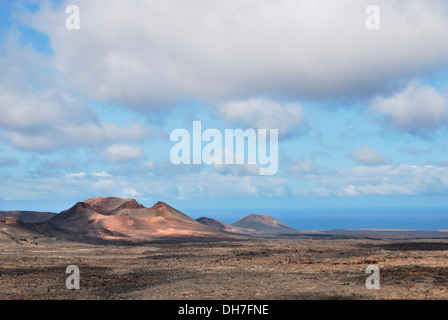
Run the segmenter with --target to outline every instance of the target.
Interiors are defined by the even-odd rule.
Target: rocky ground
[[[123,246],[91,245],[57,241],[19,240],[15,243],[0,241],[0,299],[203,299],[415,299],[448,299],[448,240],[379,240],[357,239],[274,239],[243,241],[170,243],[135,246]],[[80,272],[80,290],[68,290],[64,284],[69,275],[64,272],[68,265],[78,265]],[[368,276],[365,272],[368,265],[377,265],[380,270],[380,289],[367,290],[365,283]]]

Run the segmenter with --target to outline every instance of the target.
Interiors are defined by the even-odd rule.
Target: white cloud
[[[88,122],[92,121],[93,112],[86,108],[75,100],[61,94],[55,90],[43,90],[32,91],[25,88],[18,88],[14,90],[5,90],[3,87],[0,91],[0,96],[2,117],[0,119],[0,125],[11,130],[15,130],[35,128],[51,123],[54,124],[60,121],[67,122],[70,120],[76,123],[81,122],[83,116]]]
[[[127,196],[134,197],[139,196],[143,195],[138,192],[133,188],[124,188],[123,191],[126,197]]]
[[[53,149],[53,145],[51,137],[38,136],[34,136],[31,134],[24,134],[17,132],[6,131],[4,134],[7,139],[16,147],[27,150],[34,151],[45,151]]]
[[[88,147],[99,146],[108,143],[120,141],[133,141],[140,140],[154,136],[155,132],[150,127],[145,127],[139,123],[135,122],[126,127],[110,123],[99,122],[74,125],[61,120],[60,122],[54,123],[49,122],[39,128],[33,128],[17,130],[10,130],[4,127],[4,135],[14,146],[25,150],[43,152],[58,149],[68,149],[80,146]]]
[[[443,195],[448,193],[448,168],[440,167],[429,165],[421,166],[400,164],[398,165],[386,165],[373,167],[369,166],[363,166],[352,168],[342,169],[310,176],[309,180],[318,185],[318,187],[308,190],[302,190],[298,189],[294,192],[299,195],[334,196],[392,195]]]
[[[92,176],[97,177],[111,177],[111,175],[104,171],[96,173],[91,173]]]
[[[389,160],[384,157],[381,153],[374,149],[369,145],[366,144],[361,146],[357,148],[355,148],[348,152],[349,157],[353,159],[355,161],[362,164],[369,165],[376,165],[385,164],[389,162]]]
[[[314,160],[310,157],[308,157],[301,159],[300,162],[294,165],[293,164],[292,170],[293,172],[297,172],[305,174],[316,173],[318,169],[318,168]]]
[[[410,83],[404,90],[389,97],[377,97],[372,103],[372,109],[375,111],[385,115],[387,123],[392,127],[396,129],[414,134],[423,135],[434,132],[440,127],[448,125],[448,98],[437,92],[435,88],[428,85],[418,83],[414,81]]]
[[[15,200],[51,200],[63,193],[65,198],[77,201],[97,196],[109,195],[134,197],[143,195],[147,198],[164,200],[175,199],[213,199],[287,197],[296,196],[347,197],[375,195],[390,196],[410,196],[443,195],[448,194],[448,168],[427,165],[423,166],[402,165],[366,166],[329,171],[302,176],[298,182],[298,186],[303,186],[292,191],[290,185],[293,181],[281,176],[271,176],[224,174],[216,172],[174,172],[170,175],[164,174],[160,175],[142,171],[123,177],[100,172],[96,173],[79,172],[60,176],[34,178],[15,175],[5,175],[0,186],[0,194],[2,199]]]
[[[318,98],[338,95],[371,94],[389,86],[395,79],[409,78],[419,73],[434,70],[447,61],[448,51],[448,37],[447,2],[443,0],[408,0],[405,4],[399,0],[379,0],[374,3],[381,9],[381,30],[367,30],[365,26],[367,1],[351,0],[334,1],[330,0],[277,1],[265,0],[246,1],[230,0],[205,1],[201,0],[134,1],[80,0],[76,2],[81,9],[82,27],[75,32],[65,29],[60,17],[65,17],[64,8],[72,2],[66,0],[56,9],[48,5],[21,18],[35,28],[49,34],[57,68],[90,97],[103,101],[126,104],[145,109],[159,108],[164,105],[190,98],[212,99],[224,101],[272,94],[297,98],[305,97]]]
[[[115,144],[110,146],[104,151],[104,155],[107,160],[112,161],[122,161],[133,160],[137,159],[142,158],[144,154],[142,149],[139,147],[129,145],[125,144]]]
[[[80,146],[100,146],[108,143],[139,140],[160,134],[153,129],[138,122],[132,122],[123,126],[101,121],[94,109],[87,106],[81,98],[69,93],[67,88],[61,84],[62,80],[56,73],[52,73],[53,76],[50,81],[44,71],[53,70],[50,59],[28,47],[23,47],[19,44],[20,40],[16,32],[6,32],[6,39],[1,43],[4,49],[0,55],[0,112],[0,129],[6,139],[16,147],[27,150],[43,152]]]
[[[83,172],[67,174],[66,173],[65,177],[70,178],[78,178],[93,177],[98,177],[102,178],[111,177],[111,175],[104,171],[100,172],[96,172],[90,173]]]
[[[94,146],[99,146],[107,143],[119,141],[130,141],[141,140],[145,138],[153,137],[159,134],[153,129],[138,122],[132,122],[127,125],[129,126],[120,126],[114,123],[98,122],[99,123],[78,126],[68,125],[61,129],[62,134],[69,139],[66,139],[75,145]]]
[[[219,110],[224,120],[242,125],[246,128],[265,129],[279,129],[279,137],[291,136],[297,133],[305,124],[305,119],[300,104],[284,103],[284,104],[276,101],[264,99],[258,99],[254,98],[252,99],[228,102],[220,105]]]
[[[198,174],[181,174],[177,176],[175,186],[178,199],[219,198],[231,198],[260,197],[287,196],[289,193],[289,189],[286,185],[286,179],[274,176],[245,175],[241,176],[232,174],[222,174],[215,172],[201,172]]]
[[[216,172],[177,172],[168,177],[164,175],[155,175],[142,171],[141,172],[123,177],[108,174],[100,177],[90,173],[83,172],[51,177],[42,177],[36,180],[36,178],[13,175],[3,177],[3,182],[0,186],[0,199],[15,200],[53,200],[63,194],[65,199],[76,201],[93,197],[109,195],[118,197],[127,196],[135,197],[143,195],[147,198],[162,200],[166,201],[176,199],[182,200],[191,199],[219,199],[269,197],[284,197],[290,194],[285,178],[274,176],[267,176],[251,175],[241,176],[230,174],[220,174]]]
[[[83,178],[88,174],[84,172],[81,172],[79,173],[66,174],[65,176],[69,178]]]

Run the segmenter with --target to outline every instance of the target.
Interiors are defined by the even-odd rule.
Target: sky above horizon
[[[321,0],[215,0],[160,0],[137,1],[128,0],[12,1],[0,0],[0,209],[62,210],[75,202],[98,196],[132,197],[148,206],[160,200],[182,208],[285,208],[377,208],[447,208],[448,202],[448,3],[442,0],[343,0],[339,1]],[[203,129],[214,128],[218,130],[260,128],[279,130],[278,173],[267,176],[258,175],[258,165],[174,165],[170,160],[170,133],[178,127],[191,131],[194,120],[201,121]],[[366,7],[373,4],[380,8],[380,30],[366,28]],[[68,5],[79,6],[81,28],[72,30],[66,27]]]

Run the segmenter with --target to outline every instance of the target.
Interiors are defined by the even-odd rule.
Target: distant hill
[[[251,214],[233,223],[232,222],[232,226],[240,228],[250,229],[261,232],[266,233],[271,233],[275,234],[280,233],[295,233],[297,230],[285,224],[277,219],[267,215]]]
[[[255,234],[258,232],[256,231],[257,230],[244,228],[236,227],[232,225],[222,222],[218,220],[206,217],[202,217],[195,220],[199,222],[199,223],[215,228],[223,230],[230,232],[232,232],[244,234]]]
[[[58,214],[56,213],[48,212],[26,211],[0,211],[0,218],[13,217],[17,218],[25,222],[31,223],[42,222],[46,221],[52,218]]]

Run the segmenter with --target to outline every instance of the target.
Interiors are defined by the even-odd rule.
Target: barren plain
[[[233,241],[167,242],[157,242],[140,245],[98,245],[63,241],[42,237],[31,239],[19,239],[14,243],[0,240],[0,299],[147,299],[151,300],[206,299],[375,299],[448,299],[448,239],[389,239],[383,240],[361,239],[257,239]],[[80,290],[68,290],[64,284],[68,276],[65,272],[67,265],[78,265],[80,272]],[[368,265],[377,265],[380,270],[380,289],[367,289],[365,283],[368,276],[365,272]]]

